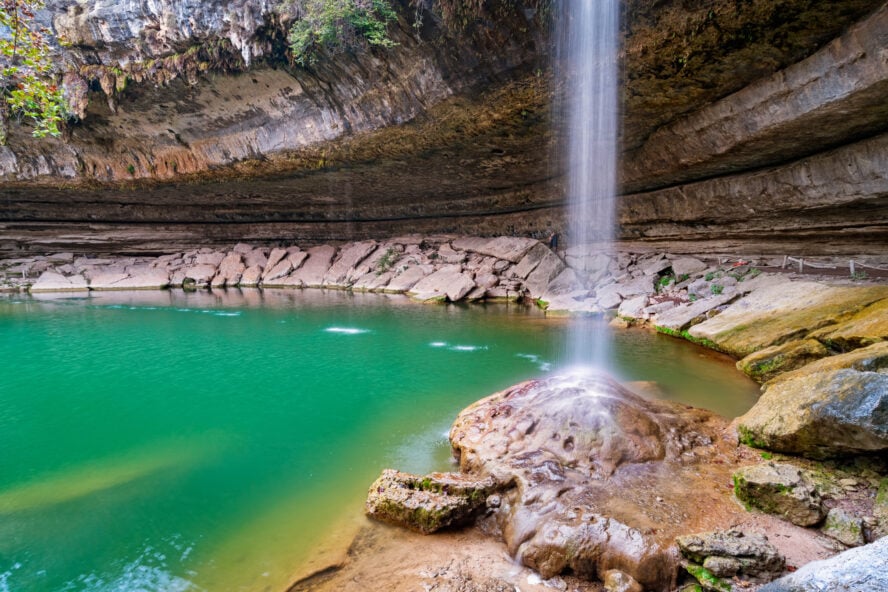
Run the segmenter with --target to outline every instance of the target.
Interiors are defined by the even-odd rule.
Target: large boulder
[[[753,446],[814,458],[824,458],[865,453],[873,453],[888,450],[888,374],[851,368],[819,370],[812,366],[835,362],[828,358],[800,370],[780,377],[765,385],[763,395],[752,409],[739,419],[739,430],[743,441]]]
[[[129,277],[128,273],[122,270],[113,271],[92,271],[88,274],[90,279],[89,284],[91,290],[111,290],[115,289],[115,285]]]
[[[533,272],[540,263],[551,251],[544,245],[540,243],[531,248],[528,252],[518,263],[511,272],[513,276],[525,280]]]
[[[258,286],[261,278],[262,268],[260,265],[252,265],[244,270],[239,282],[238,285],[242,287],[254,287]]]
[[[629,298],[640,295],[652,295],[655,291],[654,282],[652,277],[648,276],[643,276],[633,279],[616,283],[616,291],[624,298]]]
[[[778,515],[799,526],[811,526],[820,522],[825,515],[820,494],[798,467],[783,463],[769,462],[753,466],[743,468],[734,474],[734,492],[738,499],[747,505],[769,513]]]
[[[215,265],[204,263],[197,263],[199,264],[190,265],[183,268],[174,273],[172,280],[173,285],[182,285],[187,282],[191,282],[198,285],[208,285],[216,273],[217,269]]]
[[[409,290],[418,282],[428,275],[433,272],[433,267],[429,265],[413,265],[395,273],[391,277],[390,281],[383,289],[384,292],[391,293],[403,293]]]
[[[322,245],[308,249],[306,261],[288,277],[287,285],[307,287],[315,288],[322,287],[325,275],[331,267],[333,259],[336,254],[336,248],[329,245]]]
[[[771,581],[783,572],[785,565],[785,559],[764,534],[747,533],[734,529],[726,531],[717,531],[677,537],[677,542],[683,556],[688,560],[684,567],[706,587],[713,584],[711,577],[717,578],[730,589],[729,581],[734,578],[748,582],[761,583]]]
[[[860,546],[866,543],[864,528],[864,521],[859,517],[842,508],[837,507],[830,510],[827,515],[823,526],[821,530],[825,534],[837,540],[847,546],[852,547]]]
[[[107,274],[97,274],[90,283],[90,290],[135,290],[162,289],[170,286],[170,274],[166,269],[141,266],[128,268],[126,272],[122,274],[111,273]]]
[[[323,279],[323,284],[328,287],[335,287],[344,288],[350,285],[348,279],[351,271],[356,267],[369,255],[378,247],[376,241],[364,241],[346,245],[341,250],[338,258],[326,273]]]
[[[525,280],[524,285],[532,299],[540,298],[544,296],[548,289],[549,284],[565,269],[565,263],[554,253],[546,249],[546,251],[541,259]]]
[[[220,263],[216,274],[211,281],[212,287],[219,287],[234,286],[238,284],[246,267],[243,261],[243,257],[242,252],[230,251],[223,259]]]
[[[539,241],[533,239],[521,237],[503,236],[491,239],[482,239],[471,237],[456,239],[451,243],[454,249],[478,253],[514,263],[518,263]]]
[[[286,249],[280,248],[273,248],[269,254],[266,262],[263,266],[264,271],[262,279],[275,279],[273,278],[269,278],[269,272],[275,269],[277,265],[287,257],[288,253]],[[281,277],[279,274],[277,277]],[[289,272],[288,268],[287,272]]]
[[[475,403],[460,414],[450,431],[451,442],[462,472],[480,478],[489,476],[511,487],[502,492],[502,504],[494,515],[510,552],[547,579],[567,570],[589,579],[602,578],[610,569],[618,569],[636,580],[647,590],[670,591],[676,582],[680,558],[674,540],[677,535],[716,528],[716,518],[740,511],[729,497],[713,492],[710,483],[729,480],[730,475],[719,456],[725,422],[713,414],[673,403],[646,400],[603,375],[591,373],[525,382]],[[704,514],[695,510],[703,504],[714,511]]]
[[[685,306],[674,307],[657,315],[656,326],[669,332],[680,332],[686,330],[695,324],[704,321],[719,307],[731,301],[736,296],[722,294],[712,296],[698,300]]]
[[[758,592],[883,592],[888,589],[888,536],[871,544],[846,551],[828,559],[808,563],[795,572],[762,587]]]
[[[50,271],[45,271],[40,276],[36,282],[30,288],[30,292],[34,293],[45,292],[84,291],[88,289],[87,282],[85,278],[81,275],[66,276],[56,272]]]
[[[422,279],[409,289],[408,294],[411,298],[423,302],[435,302],[447,300],[454,302],[459,301],[477,286],[471,276],[463,272],[460,265],[448,265]]]
[[[365,505],[366,513],[373,518],[408,528],[424,534],[429,534],[445,527],[462,524],[474,517],[485,505],[487,498],[495,491],[497,484],[493,479],[475,480],[462,475],[450,473],[433,473],[423,477],[386,469],[370,487]]]
[[[672,261],[671,265],[673,272],[676,277],[680,277],[686,275],[690,275],[694,273],[703,271],[707,268],[707,264],[695,258],[689,257],[682,257]]]

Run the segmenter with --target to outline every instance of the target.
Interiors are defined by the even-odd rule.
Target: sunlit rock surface
[[[775,379],[774,383],[767,385],[761,399],[750,411],[739,419],[741,434],[746,442],[759,447],[814,458],[825,458],[872,453],[882,453],[888,449],[888,375],[881,372],[859,371],[852,368],[818,371],[809,366],[810,373]]]

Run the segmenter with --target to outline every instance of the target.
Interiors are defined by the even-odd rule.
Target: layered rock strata
[[[539,12],[509,9],[484,14],[461,32],[449,31],[428,14],[419,31],[410,28],[408,10],[390,32],[397,49],[324,55],[313,69],[294,69],[282,59],[289,16],[268,2],[239,2],[232,5],[185,5],[91,2],[51,2],[44,19],[74,44],[65,54],[74,109],[84,117],[64,140],[33,142],[16,126],[10,146],[0,148],[6,208],[0,211],[0,251],[19,254],[64,250],[141,253],[249,242],[326,242],[345,235],[376,240],[409,232],[479,234],[548,233],[564,226],[558,166],[545,157],[558,140],[549,129],[551,96],[543,71],[547,44]],[[814,253],[858,252],[863,237],[872,252],[885,252],[886,167],[880,164],[886,126],[884,41],[886,10],[881,1],[849,0],[841,3],[756,0],[748,3],[626,5],[625,198],[620,214],[622,238],[633,241],[720,241],[723,251],[755,247]]]

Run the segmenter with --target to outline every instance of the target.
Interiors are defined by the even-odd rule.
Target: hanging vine
[[[0,145],[5,145],[8,139],[8,125],[11,119],[25,120],[33,126],[32,134],[36,137],[60,136],[61,127],[68,116],[63,92],[53,73],[49,42],[52,33],[35,21],[36,11],[44,6],[43,0],[0,0]]]

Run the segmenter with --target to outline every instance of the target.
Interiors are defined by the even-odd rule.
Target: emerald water
[[[0,592],[85,591],[95,592],[281,590],[312,549],[342,525],[343,517],[359,516],[367,486],[385,466],[421,473],[449,466],[446,433],[454,416],[469,403],[521,380],[551,372],[565,340],[566,324],[520,306],[422,306],[394,297],[315,291],[252,291],[221,294],[168,292],[106,293],[83,297],[0,297]],[[734,416],[748,409],[758,390],[723,359],[677,340],[634,329],[613,334],[615,372],[625,381],[657,381],[665,396]]]

